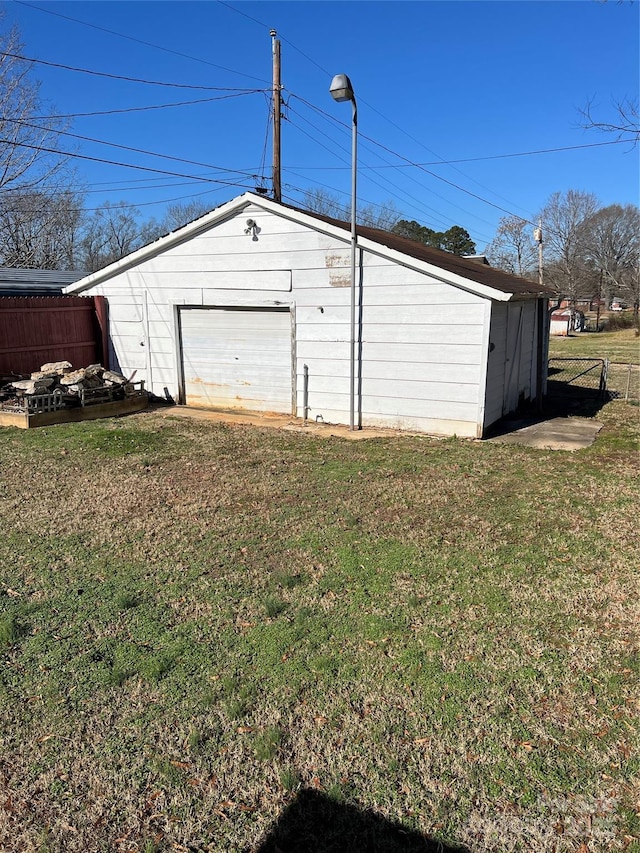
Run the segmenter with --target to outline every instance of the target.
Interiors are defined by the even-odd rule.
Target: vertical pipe
[[[306,364],[303,367],[303,401],[304,421],[307,422],[308,418],[308,388],[309,370]]]
[[[350,430],[355,430],[355,355],[356,333],[356,274],[357,240],[356,226],[357,212],[357,188],[356,184],[357,168],[357,108],[355,96],[353,94],[352,103],[353,109],[352,132],[352,181],[351,220],[351,307],[350,324]]]

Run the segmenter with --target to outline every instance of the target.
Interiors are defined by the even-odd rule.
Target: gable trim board
[[[152,392],[163,394],[165,386],[182,403],[303,415],[303,375],[307,367],[309,418],[348,424],[349,414],[350,226],[248,193],[68,288],[68,292],[105,294],[111,307],[111,338],[116,364],[125,371],[133,364]],[[537,301],[549,295],[535,284],[467,259],[457,257],[373,229],[359,228],[358,331],[356,397],[359,425],[384,426],[477,437],[504,412],[506,342],[498,338],[507,332],[499,317],[508,306],[535,319]],[[522,320],[519,364],[509,370],[516,400],[536,396],[536,326]],[[256,240],[245,234],[245,217],[250,214],[260,227]]]

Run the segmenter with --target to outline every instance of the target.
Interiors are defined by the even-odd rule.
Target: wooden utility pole
[[[273,199],[277,202],[281,202],[281,87],[280,42],[277,38],[277,31],[273,28],[270,32],[272,39],[273,69],[273,168],[272,172],[273,188]]]

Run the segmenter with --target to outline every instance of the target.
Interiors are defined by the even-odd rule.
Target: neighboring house
[[[63,289],[87,275],[84,271],[48,270],[27,269],[21,268],[0,267],[0,296],[58,296],[63,293]]]
[[[350,224],[296,209],[249,192],[65,289],[69,293],[106,296],[109,307],[112,366],[145,381],[148,389],[161,396],[165,388],[178,402],[193,406],[273,412],[336,423],[349,423],[350,259]],[[530,281],[377,229],[358,227],[357,420],[362,426],[392,427],[446,435],[481,437],[492,423],[542,393],[546,379],[548,340],[547,300],[551,293]]]

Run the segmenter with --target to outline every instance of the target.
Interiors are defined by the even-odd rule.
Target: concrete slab
[[[153,407],[149,410],[166,417],[177,417],[212,422],[254,426],[262,428],[272,428],[312,435],[323,438],[339,437],[351,440],[360,440],[418,434],[394,429],[368,428],[351,431],[348,426],[303,420],[290,416],[272,413],[258,413],[214,410],[177,405],[166,407]]]
[[[210,422],[240,424],[292,431],[324,438],[338,437],[353,440],[364,440],[374,438],[389,438],[413,435],[425,438],[425,434],[392,429],[366,429],[351,431],[347,426],[307,421],[280,414],[239,412],[200,409],[176,405],[168,407],[154,407],[149,410],[167,417],[179,417]],[[558,417],[543,421],[524,420],[505,422],[500,433],[486,440],[546,449],[573,451],[590,446],[603,425],[588,418],[570,417]],[[444,436],[429,436],[440,439]]]
[[[501,433],[486,440],[493,442],[526,446],[541,449],[562,450],[572,452],[589,447],[594,441],[603,424],[588,418],[572,417],[557,417],[542,421],[512,421],[503,423]]]

